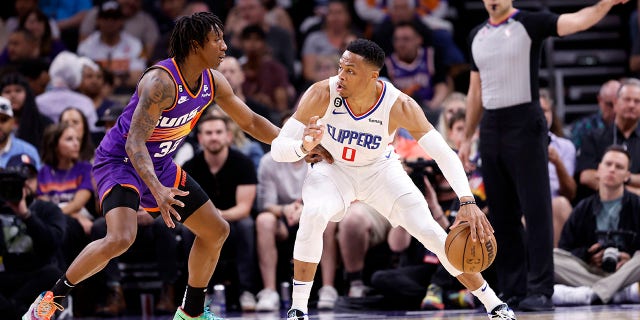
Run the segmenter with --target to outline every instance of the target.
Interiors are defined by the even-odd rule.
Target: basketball
[[[482,243],[478,240],[474,243],[471,237],[469,222],[463,222],[454,229],[450,230],[445,243],[445,253],[450,263],[457,269],[466,273],[475,273],[483,271],[490,266],[496,257],[497,249],[497,244],[494,236],[492,235]]]

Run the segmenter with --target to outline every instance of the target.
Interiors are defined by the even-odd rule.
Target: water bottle
[[[218,284],[213,286],[213,295],[210,307],[213,312],[219,315],[222,315],[226,313],[226,301],[225,288],[223,284]]]
[[[291,306],[291,286],[289,282],[282,282],[280,288],[280,293],[282,308],[286,310],[288,310]]]

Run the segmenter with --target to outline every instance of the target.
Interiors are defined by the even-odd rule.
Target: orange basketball
[[[457,269],[466,273],[475,273],[480,272],[489,267],[496,257],[497,249],[497,244],[494,236],[492,234],[483,244],[478,240],[473,243],[470,233],[469,222],[465,222],[450,231],[446,239],[445,246],[445,253],[450,263]]]

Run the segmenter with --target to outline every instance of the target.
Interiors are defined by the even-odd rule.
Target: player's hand
[[[476,204],[469,204],[467,205],[461,206],[457,214],[454,222],[450,229],[454,229],[461,223],[465,221],[469,222],[471,238],[474,242],[479,239],[482,244],[491,236],[494,231],[485,214]]]
[[[320,144],[317,145],[317,146],[313,148],[305,158],[304,158],[307,163],[309,163],[313,164],[321,161],[325,161],[330,164],[331,164],[335,161],[334,160],[331,154]]]
[[[187,196],[190,192],[172,188],[162,187],[160,191],[155,196],[156,201],[160,210],[162,217],[166,225],[171,228],[175,228],[175,224],[171,218],[171,216],[175,217],[179,222],[181,219],[181,217],[172,205],[176,205],[180,207],[184,207],[184,203],[181,201],[174,198],[176,196]]]
[[[314,116],[310,118],[309,122],[304,130],[303,138],[302,141],[302,145],[306,151],[310,151],[314,149],[321,141],[324,131],[324,127],[319,120],[319,116]]]
[[[462,163],[465,170],[465,172],[469,172],[473,170],[473,165],[470,160],[471,140],[469,139],[464,139],[461,143],[459,148],[458,151],[458,155]]]

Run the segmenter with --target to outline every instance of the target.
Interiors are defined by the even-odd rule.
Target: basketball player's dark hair
[[[222,36],[224,29],[222,22],[216,15],[210,12],[200,12],[179,18],[176,22],[170,37],[169,46],[169,56],[174,57],[177,62],[183,62],[189,54],[195,50],[198,46],[202,47],[208,39],[209,33],[213,30],[218,36]]]
[[[606,148],[604,153],[602,154],[605,154],[609,152],[619,152],[623,154],[628,158],[629,162],[629,167],[631,163],[631,155],[627,149],[626,145],[613,144]]]
[[[376,67],[380,70],[384,66],[385,54],[383,50],[375,42],[365,39],[360,38],[350,42],[347,46],[346,50],[363,57],[365,61],[371,64]]]

